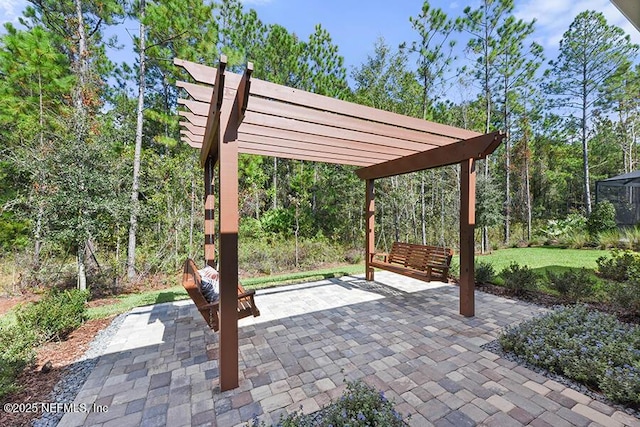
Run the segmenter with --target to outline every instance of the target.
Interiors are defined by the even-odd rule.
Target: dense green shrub
[[[30,330],[19,324],[0,324],[0,400],[6,395],[16,390],[17,386],[15,380],[25,367],[32,363],[35,357],[35,352],[34,347],[37,341],[36,335]]]
[[[508,267],[502,270],[500,274],[504,281],[505,287],[511,291],[515,295],[522,295],[529,291],[537,290],[539,277],[532,269],[527,266],[520,266],[517,262],[512,262]]]
[[[546,274],[549,281],[550,288],[555,290],[563,297],[571,301],[580,301],[593,295],[595,290],[596,281],[591,272],[585,268],[578,270],[573,269],[560,273],[555,273],[549,269]]]
[[[566,218],[557,220],[554,219],[548,220],[545,227],[540,228],[539,233],[549,242],[557,241],[568,237],[572,235],[580,235],[585,229],[586,219],[583,215],[576,213],[571,213]]]
[[[495,277],[496,273],[494,267],[490,262],[478,261],[475,264],[475,281],[478,283],[491,283]]]
[[[619,322],[615,316],[591,310],[584,306],[575,306],[561,308],[513,327],[509,327],[499,336],[499,341],[505,351],[516,353],[529,363],[566,376],[590,386],[598,388],[609,398],[621,403],[636,405],[640,404],[640,327]]]
[[[610,201],[604,201],[597,204],[588,218],[586,224],[587,229],[591,236],[595,237],[600,233],[617,229],[615,207]]]
[[[627,250],[611,249],[611,258],[604,257],[600,257],[596,260],[599,273],[603,278],[621,282],[628,280],[631,269],[635,269],[640,271],[640,256],[633,252]]]
[[[394,402],[386,398],[383,392],[378,392],[372,387],[362,381],[347,382],[345,391],[339,400],[324,407],[316,413],[304,415],[300,410],[286,416],[281,416],[279,421],[276,425],[280,427],[326,427],[330,426],[337,427],[363,427],[368,426],[403,427],[407,425],[400,414],[394,408]],[[263,427],[267,425],[256,418],[246,425],[250,427]]]
[[[61,340],[67,337],[71,332],[82,324],[87,319],[86,306],[88,292],[75,289],[62,291],[53,288],[38,302],[20,308],[17,312],[18,322],[38,334],[40,339],[44,341]]]
[[[640,315],[640,277],[631,277],[630,279],[624,282],[615,282],[610,284],[609,287],[611,300],[619,307],[636,314],[636,315]]]

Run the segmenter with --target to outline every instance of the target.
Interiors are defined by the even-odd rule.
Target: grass
[[[596,259],[600,257],[609,255],[609,251],[604,250],[584,249],[569,249],[545,247],[536,247],[532,248],[519,248],[501,249],[490,254],[484,255],[476,256],[476,261],[484,261],[492,264],[498,273],[509,266],[513,261],[522,266],[526,265],[538,273],[544,273],[544,271],[549,270],[556,272],[561,272],[576,268],[585,268],[595,270],[597,267]]]
[[[554,295],[558,293],[549,287],[546,277],[546,271],[560,274],[570,270],[578,270],[585,267],[597,282],[601,280],[594,274],[597,267],[596,259],[603,256],[609,256],[610,251],[606,250],[586,249],[575,249],[551,247],[534,247],[532,248],[517,248],[501,249],[486,255],[476,256],[476,261],[481,261],[491,263],[495,270],[496,276],[492,282],[498,285],[504,285],[504,279],[498,275],[514,261],[521,266],[529,266],[541,279],[539,283],[540,291]]]

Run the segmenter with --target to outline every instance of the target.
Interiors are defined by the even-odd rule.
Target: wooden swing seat
[[[444,281],[448,281],[448,274],[453,254],[453,250],[445,247],[429,246],[398,242],[394,242],[390,253],[371,253],[369,262],[370,266],[390,271],[420,280],[426,281],[430,281],[435,278]]]
[[[201,290],[201,277],[195,264],[190,258],[185,261],[182,283],[183,286],[193,301],[210,328],[215,331],[219,331],[219,300],[211,303],[208,302],[204,297]],[[246,291],[239,282],[237,287],[238,293],[238,303],[237,307],[238,319],[244,318],[250,316],[259,316],[260,313],[255,303],[254,298],[255,290]]]

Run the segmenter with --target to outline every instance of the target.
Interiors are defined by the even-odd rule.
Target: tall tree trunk
[[[491,121],[491,101],[490,78],[489,49],[489,37],[490,37],[488,24],[485,24],[484,51],[484,90],[486,114],[485,119],[485,133],[489,133]],[[488,228],[485,224],[482,228],[481,242],[481,253],[484,254],[488,249],[489,243]],[[488,179],[490,171],[489,168],[489,162],[490,156],[485,156],[484,173],[486,179]],[[485,1],[485,20],[486,18],[486,13],[488,2]]]
[[[84,24],[84,19],[82,9],[82,0],[75,0],[76,15],[77,21],[78,45],[78,50],[76,63],[78,82],[75,89],[76,90],[74,102],[77,116],[76,119],[81,121],[84,124],[86,110],[85,109],[83,95],[85,87],[87,83],[88,73],[88,53],[87,42]]]
[[[505,245],[508,245],[510,240],[510,224],[511,204],[510,181],[511,176],[510,171],[511,166],[510,149],[509,126],[508,91],[508,84],[509,84],[507,75],[505,73],[504,84],[504,124],[507,135],[505,142],[505,199],[505,219],[504,228],[505,236],[504,241]]]
[[[40,167],[38,167],[38,173],[37,186],[35,190],[36,194],[36,202],[38,207],[36,214],[36,221],[34,229],[34,243],[33,266],[33,271],[38,271],[40,267],[40,256],[42,244],[42,224],[44,217],[44,205],[39,193],[43,192],[42,188],[45,178]],[[39,109],[39,145],[40,153],[44,152],[44,104],[42,84],[42,74],[38,72]]]
[[[146,31],[144,22],[145,18],[145,0],[140,0],[140,24],[139,47],[139,87],[135,144],[132,187],[131,198],[131,209],[129,225],[129,234],[127,258],[127,276],[129,280],[133,280],[136,275],[135,262],[136,240],[137,225],[140,206],[139,201],[139,182],[143,128],[143,116],[146,66],[145,49],[145,36]]]
[[[421,204],[421,224],[422,244],[426,246],[426,217],[425,194],[425,180],[424,171],[420,172],[421,180],[420,202]]]
[[[525,183],[525,199],[527,219],[527,241],[531,241],[532,223],[532,204],[530,186],[529,156],[530,158],[529,150],[528,131],[525,131],[524,136],[524,163]],[[527,118],[525,114],[525,121]]]
[[[77,288],[81,290],[86,290],[87,288],[86,268],[85,261],[85,249],[84,245],[79,245],[77,255],[78,274],[77,281]]]
[[[584,183],[583,189],[584,191],[584,197],[587,216],[590,215],[592,211],[590,190],[589,181],[589,166],[588,155],[587,132],[587,89],[586,68],[584,72],[583,86],[582,109],[582,117],[581,121],[582,133],[583,163]]]
[[[88,60],[89,56],[85,26],[81,0],[75,0],[76,17],[77,21],[78,47],[77,57],[74,61],[74,67],[78,81],[74,89],[73,99],[75,110],[75,136],[79,147],[83,146],[87,140],[88,118],[84,100],[89,74],[89,64]],[[80,290],[86,290],[86,270],[84,261],[86,240],[78,244],[77,264],[78,270],[78,280],[77,284]],[[85,211],[80,214],[85,216]]]
[[[277,206],[277,176],[278,158],[274,156],[273,179],[273,185],[272,183],[273,192],[272,209],[276,210]]]

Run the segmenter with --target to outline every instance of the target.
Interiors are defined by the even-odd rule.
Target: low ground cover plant
[[[498,338],[503,350],[517,355],[528,363],[565,376],[601,391],[611,400],[637,408],[640,408],[640,327],[622,323],[614,316],[591,310],[581,304],[570,307],[560,307],[551,312],[506,329]]]
[[[338,400],[324,407],[316,413],[304,415],[300,410],[286,416],[282,416],[276,426],[281,427],[344,427],[348,426],[353,427],[376,426],[403,427],[407,425],[400,414],[394,408],[394,402],[386,398],[383,392],[378,391],[361,380],[346,382],[346,390]],[[265,423],[255,418],[247,425],[251,427],[266,427]]]

